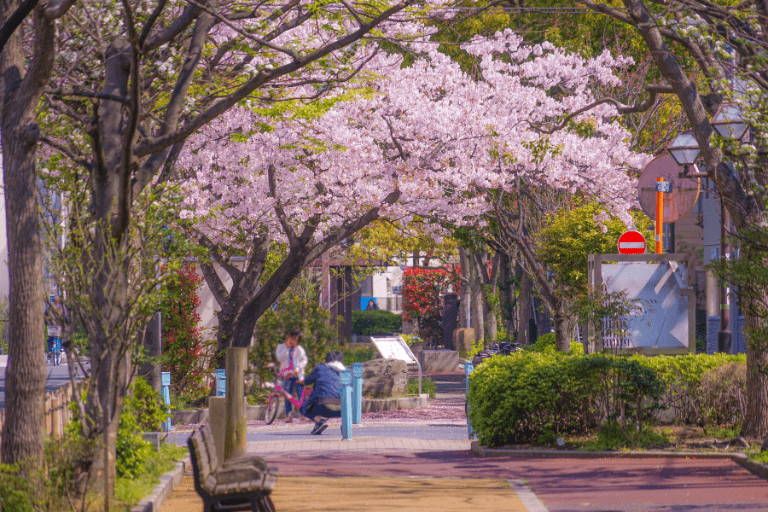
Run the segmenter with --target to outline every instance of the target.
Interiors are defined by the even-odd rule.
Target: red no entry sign
[[[646,247],[646,242],[644,236],[637,231],[627,231],[620,236],[618,240],[618,250],[620,254],[641,254],[645,253]]]

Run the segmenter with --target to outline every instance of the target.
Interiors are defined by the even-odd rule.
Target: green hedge
[[[383,335],[387,335],[402,331],[402,316],[385,310],[381,310],[361,311],[352,311],[352,333],[365,336]]]
[[[487,360],[472,373],[468,395],[469,417],[481,443],[487,446],[547,441],[557,434],[584,432],[611,421],[637,425],[654,421],[654,412],[665,403],[687,421],[705,425],[712,418],[729,418],[733,422],[740,421],[734,403],[717,403],[718,397],[730,395],[719,388],[708,395],[696,391],[701,379],[716,369],[730,363],[745,363],[744,356],[704,355],[646,357],[642,356],[620,357],[608,354],[573,355],[554,352],[518,352],[508,356],[496,356]]]
[[[700,386],[702,377],[712,370],[731,363],[737,363],[746,365],[746,354],[730,355],[717,353],[712,355],[702,354],[692,354],[677,356],[666,356],[648,357],[637,355],[631,357],[643,365],[654,370],[666,386],[666,391],[662,398],[662,403],[674,411],[676,421],[691,424],[707,424],[707,419],[702,417],[701,402],[704,398],[701,394]]]

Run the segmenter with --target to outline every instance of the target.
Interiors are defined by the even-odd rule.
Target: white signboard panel
[[[605,289],[612,292],[623,291],[627,293],[627,299],[640,299],[643,312],[627,320],[628,348],[679,349],[687,350],[689,346],[689,297],[682,293],[686,282],[685,265],[674,262],[653,263],[643,262],[620,262],[613,264],[602,264],[601,270]]]
[[[416,358],[402,337],[398,336],[399,337],[372,337],[371,341],[383,358],[391,358],[404,361],[408,363],[416,363]]]

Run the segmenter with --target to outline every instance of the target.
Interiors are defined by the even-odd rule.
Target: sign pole
[[[656,254],[663,254],[663,206],[664,200],[663,195],[665,187],[664,178],[662,177],[657,177],[656,194],[656,204],[655,227],[655,250]]]

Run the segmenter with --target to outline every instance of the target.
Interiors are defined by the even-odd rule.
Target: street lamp
[[[730,140],[740,140],[743,136],[747,129],[747,125],[743,117],[741,109],[737,105],[729,104],[724,104],[719,107],[712,119],[710,123],[720,136]]]
[[[694,165],[696,160],[699,156],[700,150],[697,140],[692,132],[687,131],[679,134],[669,143],[667,150],[675,161],[684,168],[683,173],[680,177],[693,177],[691,178],[705,177],[707,174],[695,172],[689,175],[688,168],[689,165]]]
[[[720,136],[730,140],[741,140],[747,129],[747,125],[743,117],[741,109],[737,106],[732,104],[724,104],[718,108],[710,123]],[[721,297],[720,330],[718,334],[718,352],[732,353],[732,332],[730,328],[730,307],[729,300],[730,291],[727,283],[723,282],[721,286]],[[731,247],[727,240],[727,236],[731,221],[730,215],[721,199],[721,257],[726,259],[730,258]]]

